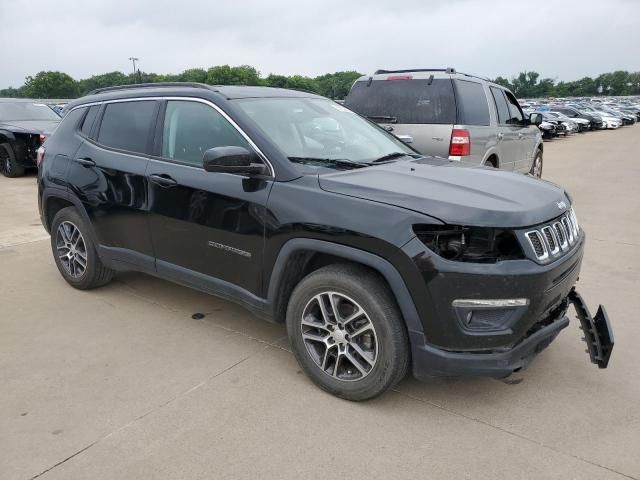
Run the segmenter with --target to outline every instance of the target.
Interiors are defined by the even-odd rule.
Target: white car
[[[623,124],[621,120],[615,117],[609,116],[607,116],[602,113],[598,112],[601,115],[603,123],[603,127],[607,129],[616,129],[622,126],[622,124]]]

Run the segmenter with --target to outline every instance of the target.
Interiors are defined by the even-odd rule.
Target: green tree
[[[207,81],[207,71],[201,68],[191,68],[193,69],[188,69],[183,72],[179,75],[179,81],[189,82],[204,83]]]
[[[24,93],[27,97],[36,98],[75,98],[79,93],[79,85],[74,79],[65,73],[54,71],[41,71],[34,77],[29,76],[25,78]]]
[[[362,76],[361,73],[354,71],[342,71],[316,77],[314,80],[319,93],[324,96],[335,99],[342,99],[347,95],[356,79]]]
[[[108,87],[126,84],[130,82],[129,77],[118,71],[116,71],[93,76],[79,81],[79,94],[85,94],[95,89]]]

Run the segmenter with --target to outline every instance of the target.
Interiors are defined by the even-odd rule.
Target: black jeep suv
[[[361,400],[376,396],[398,382],[410,368],[418,379],[475,375],[503,377],[525,366],[533,356],[547,346],[569,322],[565,314],[571,300],[577,305],[593,361],[606,367],[613,342],[604,310],[592,318],[574,290],[582,259],[585,239],[565,191],[549,182],[487,168],[454,166],[446,160],[423,157],[381,128],[340,105],[310,93],[271,88],[185,84],[156,84],[99,90],[70,104],[61,125],[45,144],[38,179],[42,222],[49,232],[55,261],[65,281],[82,290],[107,284],[115,271],[138,270],[238,302],[263,318],[286,323],[292,348],[302,368],[321,388],[346,399]]]
[[[60,117],[50,108],[46,105],[32,102],[31,100],[7,99],[0,99],[0,173],[7,177],[17,177],[24,174],[25,168],[36,167],[37,150],[46,137],[51,134],[60,121]]]

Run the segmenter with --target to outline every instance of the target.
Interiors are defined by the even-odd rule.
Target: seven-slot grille
[[[526,237],[537,259],[541,261],[545,261],[552,257],[557,257],[562,255],[567,251],[578,241],[580,230],[574,210],[571,207],[571,210],[554,221],[535,230],[527,231]]]

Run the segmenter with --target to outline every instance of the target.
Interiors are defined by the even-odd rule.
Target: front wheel
[[[314,272],[303,279],[294,290],[289,301],[286,320],[289,339],[299,364],[312,381],[329,393],[348,400],[359,401],[375,397],[392,387],[404,377],[407,371],[409,360],[408,340],[405,326],[395,301],[388,287],[378,275],[364,267],[348,265],[330,265]]]
[[[534,159],[530,172],[530,174],[538,178],[541,178],[542,174],[543,162],[543,156],[542,151],[538,149],[534,158]]]
[[[9,143],[2,143],[0,146],[0,171],[5,177],[12,178],[23,176],[25,170],[23,166],[18,164],[13,149]]]

